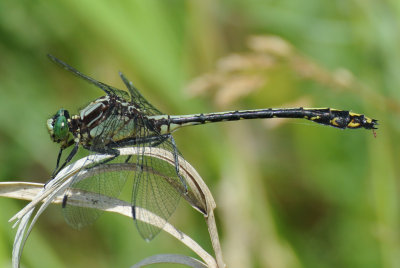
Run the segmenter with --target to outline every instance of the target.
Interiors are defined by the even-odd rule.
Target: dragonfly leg
[[[59,151],[59,153],[57,159],[55,170],[53,172],[54,175],[54,172],[58,169],[59,165],[63,150],[62,146]]]
[[[169,138],[169,134],[161,136],[161,138],[157,137],[157,140],[151,143],[150,142],[150,147],[156,147],[163,143],[164,142]]]
[[[103,160],[90,167],[91,168],[101,165],[105,164],[113,160],[120,155],[119,151],[117,149],[107,148],[91,148],[92,151],[103,154],[107,154],[112,155],[112,157],[108,159]]]
[[[51,177],[44,185],[44,189],[48,183],[53,179],[58,172],[56,174],[56,172],[58,169],[59,165],[63,150],[63,148],[60,148],[57,159],[56,166],[53,172],[52,173]]]
[[[178,151],[177,148],[175,141],[172,135],[170,134],[168,135],[170,139],[173,146],[173,151],[175,166],[175,168],[177,175],[181,181],[184,187],[184,194],[186,195],[188,192],[188,190],[186,182],[182,176],[181,175],[179,169]]]
[[[169,138],[168,134],[160,136],[152,136],[144,138],[128,139],[124,140],[114,143],[112,143],[111,147],[116,148],[120,148],[128,146],[135,146],[147,143],[150,143],[150,147],[155,147],[159,145],[165,141]]]
[[[52,174],[51,179],[53,179],[60,171],[61,170],[70,162],[77,152],[79,147],[79,143],[75,143],[74,147],[62,165],[57,169],[59,162],[60,159],[58,157],[57,162],[57,166],[53,173]],[[60,148],[59,157],[61,157],[62,152],[62,148],[61,150]]]
[[[125,161],[125,163],[128,163],[132,156],[133,155],[129,155]]]

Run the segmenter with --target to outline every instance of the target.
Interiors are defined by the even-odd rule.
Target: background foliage
[[[400,54],[399,29],[400,5],[399,1],[319,1],[315,0],[293,1],[210,1],[145,0],[119,1],[17,1],[0,1],[0,180],[47,181],[54,166],[58,148],[49,139],[44,122],[61,107],[75,111],[102,94],[99,90],[77,79],[48,61],[45,53],[51,53],[87,74],[116,87],[124,88],[116,72],[122,70],[152,103],[165,113],[176,114],[284,106],[299,106],[332,107],[366,114],[379,120],[380,124],[376,140],[371,132],[362,130],[344,131],[301,121],[276,121],[272,120],[205,125],[181,130],[175,134],[179,149],[208,183],[216,198],[218,220],[225,260],[232,267],[400,267],[399,236],[399,168],[396,163],[399,155],[399,87]],[[131,221],[115,215],[104,215],[94,226],[79,232],[69,228],[63,220],[59,207],[54,207],[41,218],[29,241],[23,256],[23,265],[29,267],[127,267],[145,257],[160,253],[191,254],[169,236],[161,234],[149,244],[141,240]],[[0,199],[0,267],[9,267],[11,260],[12,241],[15,232],[6,221],[26,203]],[[203,218],[182,202],[171,222],[211,250]],[[254,35],[265,37],[255,40]]]

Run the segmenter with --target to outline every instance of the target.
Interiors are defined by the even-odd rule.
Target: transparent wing
[[[49,59],[51,60],[61,67],[88,82],[103,90],[106,94],[111,95],[115,95],[127,101],[131,101],[143,114],[148,115],[158,115],[162,114],[161,112],[147,101],[133,84],[120,72],[119,74],[128,89],[131,97],[127,92],[123,91],[99,81],[84,74],[79,71],[73,67],[62,61],[58,59],[52,55],[48,54]]]
[[[138,107],[142,113],[146,115],[161,115],[162,113],[145,99],[139,91],[133,84],[133,83],[126,78],[121,71],[119,74],[124,83],[128,89],[131,95],[131,102],[135,104],[136,104],[137,109]]]
[[[179,202],[181,194],[184,192],[185,187],[182,182],[177,173],[176,165],[173,163],[172,165],[161,159],[154,157],[139,155],[129,161],[136,162],[141,169],[140,172],[135,173],[132,195],[132,202],[133,212],[135,207],[144,208],[160,217],[156,219],[158,228],[143,221],[136,220],[136,218],[149,218],[150,216],[142,210],[134,213],[144,213],[141,215],[133,215],[138,231],[145,240],[152,240],[160,231],[174,212]],[[166,136],[158,136],[157,138],[143,143],[139,146],[143,148],[160,149],[170,155],[177,151],[175,147]],[[149,137],[148,133],[141,133],[141,135]],[[154,221],[154,218],[148,220]],[[146,132],[145,128],[142,132]]]
[[[103,213],[103,209],[108,208],[102,203],[97,203],[107,197],[112,198],[117,198],[120,194],[128,178],[134,174],[131,172],[118,170],[118,169],[111,170],[111,166],[125,161],[127,157],[118,157],[102,166],[98,165],[87,169],[90,175],[80,180],[75,181],[69,189],[80,190],[80,193],[85,196],[86,200],[77,202],[69,202],[66,198],[69,194],[67,191],[63,206],[63,214],[67,223],[76,229],[80,229],[91,224],[98,219],[99,216]],[[90,208],[85,204],[89,202],[94,204],[96,201],[96,205],[99,209]],[[105,165],[109,166],[105,172]]]
[[[58,59],[52,55],[48,54],[48,58],[66,70],[69,71],[75,75],[92,84],[98,87],[103,90],[106,94],[111,95],[115,95],[128,101],[130,100],[130,97],[128,93],[124,91],[117,89],[97,80],[86,75],[82,73],[73,67],[62,61]]]
[[[145,240],[152,240],[160,231],[174,212],[179,202],[181,194],[185,191],[185,187],[178,175],[175,163],[168,162],[159,158],[149,156],[142,154],[127,156],[119,156],[109,162],[98,164],[88,169],[91,170],[99,169],[99,172],[93,172],[93,174],[85,179],[73,182],[71,188],[86,191],[95,194],[95,200],[106,197],[117,198],[120,194],[127,181],[133,179],[133,186],[131,198],[132,206],[134,212],[136,207],[143,208],[135,213],[142,213],[133,215],[138,231]],[[85,207],[85,203],[72,205],[67,202],[63,210],[64,216],[68,224],[77,229],[80,229],[94,222],[102,214],[101,210]],[[164,158],[170,159],[176,149],[167,137],[160,136],[135,146],[141,149],[150,149],[151,151],[159,149],[166,154]],[[115,165],[119,163],[129,163],[136,168],[128,170],[115,169],[107,172],[101,171],[100,167]],[[146,210],[160,217],[154,218],[146,212]],[[97,204],[100,209],[107,209],[100,204]],[[138,218],[146,220],[144,221],[135,220]]]

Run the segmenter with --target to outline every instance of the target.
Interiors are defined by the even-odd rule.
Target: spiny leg
[[[107,148],[91,148],[92,151],[102,154],[105,154],[112,155],[112,157],[101,161],[97,163],[90,167],[91,168],[93,168],[97,166],[105,164],[113,160],[119,156],[120,154],[118,150],[117,149],[109,148],[105,147]]]
[[[70,162],[77,152],[79,147],[79,143],[75,143],[74,147],[66,159],[63,164],[58,168],[59,163],[61,157],[62,151],[64,149],[60,149],[59,156],[57,160],[57,164],[56,168],[53,172],[51,178],[52,179]],[[57,167],[58,169],[57,171]]]
[[[63,148],[60,148],[57,159],[56,166],[52,174],[51,178],[53,178],[53,175],[57,169],[58,169],[59,165],[63,150]]]
[[[164,135],[151,136],[143,138],[126,139],[118,142],[112,143],[111,147],[116,148],[120,148],[128,146],[135,146],[143,144],[150,143],[150,147],[155,147],[159,145],[165,141],[170,137],[168,137],[169,133]]]
[[[171,141],[172,147],[173,145],[173,151],[175,166],[176,173],[184,187],[184,194],[186,195],[188,192],[188,188],[186,182],[182,176],[181,177],[179,165],[179,160],[178,156],[179,156],[176,144],[174,139],[172,135],[170,134],[168,135]]]
[[[60,161],[61,159],[62,153],[66,147],[67,149],[68,147],[73,145],[74,143],[74,141],[73,140],[69,140],[66,146],[62,146],[59,151],[56,163],[56,166],[51,176],[51,178],[50,180],[54,178],[61,169],[61,167],[58,171]],[[63,167],[70,161],[76,152],[71,156],[73,150],[68,157],[67,156],[67,160],[69,157],[69,161],[68,162],[63,164]],[[75,143],[75,147],[77,146]]]
[[[168,139],[167,135],[166,137],[162,136],[162,138],[156,137],[152,137],[148,138],[148,141],[155,140],[153,143],[150,143],[150,147],[156,147]],[[141,143],[136,140],[134,141],[132,141],[135,145],[143,143],[143,140]],[[129,162],[130,158],[131,160],[132,155],[130,155],[125,161],[125,163]],[[130,143],[128,142],[123,144],[125,146]]]

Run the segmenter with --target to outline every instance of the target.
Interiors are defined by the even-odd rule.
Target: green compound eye
[[[57,113],[54,124],[54,129],[53,129],[56,140],[65,140],[68,135],[69,131],[68,120],[67,121],[68,113],[64,109],[60,109]]]

